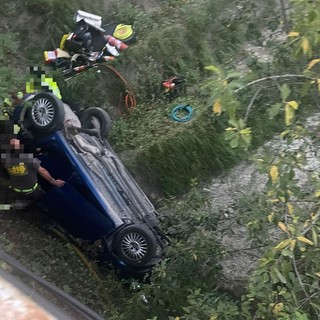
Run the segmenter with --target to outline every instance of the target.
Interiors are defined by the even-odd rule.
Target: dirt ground
[[[100,283],[73,246],[63,239],[47,232],[45,228],[51,221],[45,217],[43,212],[35,208],[29,210],[21,212],[3,212],[0,216],[0,248],[10,255],[18,260],[24,267],[43,278],[77,299],[97,312],[102,316],[106,316],[109,303],[113,300],[112,293],[100,296]],[[111,272],[110,275],[105,274],[106,278],[102,280],[109,282],[111,287],[115,287],[114,283],[115,277]],[[92,263],[94,271],[94,261]]]

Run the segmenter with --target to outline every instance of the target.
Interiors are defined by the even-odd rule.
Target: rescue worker
[[[40,161],[34,157],[32,153],[24,153],[23,147],[19,139],[13,138],[10,141],[10,149],[1,154],[1,164],[6,170],[9,176],[11,186],[10,186],[9,199],[5,199],[13,202],[11,207],[18,209],[23,209],[41,197],[44,193],[44,192],[39,185],[37,175],[38,174],[52,185],[57,187],[61,187],[66,183],[62,180],[58,179],[54,179],[48,171],[40,165]],[[9,149],[2,146],[2,150]]]
[[[56,81],[54,81],[53,77],[48,69],[35,66],[31,66],[30,68],[29,66],[29,71],[30,77],[26,83],[26,93],[29,94],[35,93],[46,92],[54,94],[55,96],[61,100],[62,98],[60,90]]]
[[[10,198],[8,192],[10,185],[10,183],[8,173],[4,167],[0,164],[0,212],[4,210],[10,210]],[[9,119],[8,115],[1,115],[0,118],[0,144],[1,146],[8,142],[11,138],[15,137],[14,132],[14,126],[13,121],[9,120]],[[1,149],[1,155],[3,151]]]

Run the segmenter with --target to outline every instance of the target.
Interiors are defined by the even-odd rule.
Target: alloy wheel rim
[[[122,251],[127,258],[137,261],[140,260],[146,255],[148,247],[147,243],[144,237],[138,233],[132,233],[129,233],[123,238],[121,243]]]
[[[39,98],[41,99],[36,100],[32,107],[32,112],[31,112],[33,120],[39,126],[45,126],[51,123],[54,117],[54,109],[53,105],[48,99],[44,98]]]

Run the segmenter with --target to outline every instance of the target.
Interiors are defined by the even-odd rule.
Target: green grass
[[[154,109],[148,110],[146,106],[138,108],[129,117],[120,119],[114,123],[111,139],[113,145],[118,152],[129,150],[135,150],[135,159],[130,161],[130,166],[133,172],[139,172],[151,177],[158,183],[162,192],[168,195],[180,194],[188,190],[193,182],[202,180],[213,174],[221,173],[240,159],[239,151],[232,150],[224,139],[222,127],[213,120],[210,108],[202,101],[197,100],[191,101],[191,97],[185,97],[185,101],[182,97],[174,101],[165,103],[161,101]],[[170,120],[170,114],[176,104],[189,103],[194,109],[194,116],[189,122],[181,123]]]

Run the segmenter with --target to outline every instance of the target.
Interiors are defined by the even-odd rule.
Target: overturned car
[[[59,188],[53,186],[39,177],[39,183],[46,192],[39,203],[59,225],[74,237],[91,242],[99,241],[103,257],[126,271],[145,272],[161,259],[166,241],[164,233],[160,229],[158,223],[157,212],[154,207],[112,149],[106,138],[110,129],[111,122],[108,113],[100,108],[90,108],[83,111],[80,118],[72,111],[70,107],[50,93],[31,94],[20,107],[18,116],[20,129],[19,135],[28,143],[32,142],[34,146],[40,150],[37,155],[43,165],[54,177],[58,177],[66,182],[63,187]]]

